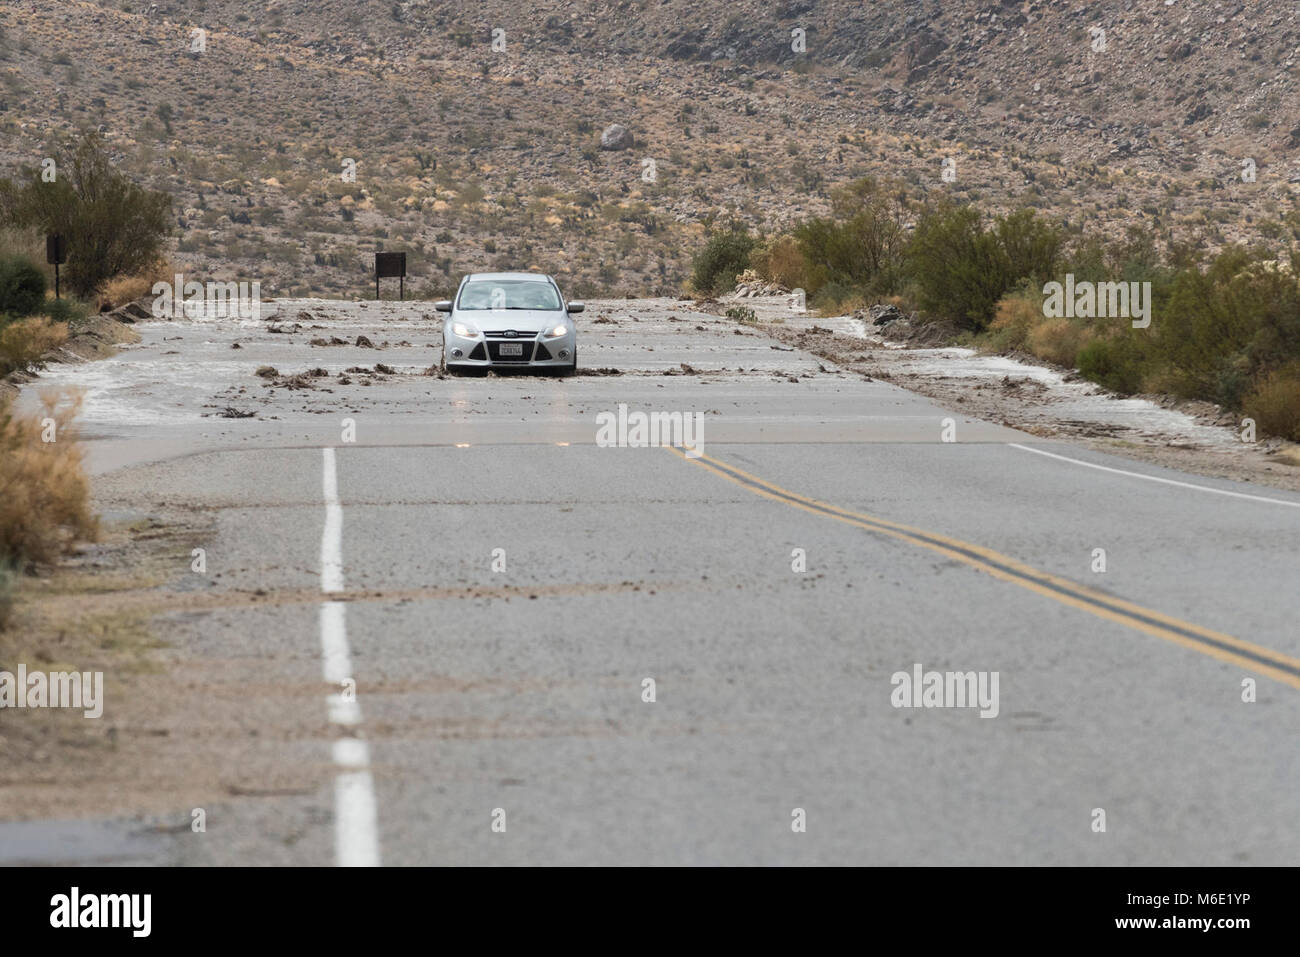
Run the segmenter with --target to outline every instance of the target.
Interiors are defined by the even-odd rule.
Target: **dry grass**
[[[54,268],[46,263],[46,246],[44,234],[38,228],[21,228],[10,226],[0,227],[0,249],[3,253],[19,255],[28,260],[45,274],[48,286],[52,289],[54,284]]]
[[[1010,351],[1026,349],[1030,331],[1035,325],[1044,321],[1041,305],[1021,296],[1010,296],[1004,298],[998,303],[996,313],[988,328],[987,338],[991,351]]]
[[[1300,467],[1300,447],[1291,446],[1280,449],[1274,456],[1275,460],[1292,467]]]
[[[83,452],[74,423],[81,401],[80,393],[52,391],[42,394],[43,409],[35,414],[19,416],[6,407],[0,407],[0,562],[19,567],[52,562],[79,540],[95,540],[99,525],[89,506],[89,481],[83,468]]]
[[[1032,295],[1014,294],[1004,298],[998,303],[995,316],[979,343],[983,351],[997,353],[1024,351],[1051,363],[1072,368],[1076,367],[1080,350],[1094,338],[1094,332],[1086,326],[1063,318],[1047,318],[1043,314],[1041,301]]]
[[[106,307],[115,308],[152,294],[153,286],[159,282],[174,282],[175,276],[179,270],[168,260],[160,259],[149,268],[131,275],[114,277],[104,282],[97,291],[100,309]]]
[[[1258,383],[1243,402],[1243,410],[1247,416],[1254,419],[1260,432],[1300,442],[1300,364],[1294,364],[1287,368],[1271,374]]]
[[[43,367],[42,357],[65,343],[68,337],[68,329],[66,324],[54,322],[46,317],[32,317],[12,322],[0,328],[0,376],[16,371],[26,371]]]
[[[1063,318],[1043,319],[1030,330],[1026,342],[1027,349],[1037,357],[1059,365],[1072,368],[1076,366],[1079,351],[1092,337],[1091,330]]]

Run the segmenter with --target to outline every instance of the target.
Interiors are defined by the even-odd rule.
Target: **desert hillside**
[[[268,294],[358,294],[367,288],[373,251],[408,249],[416,293],[436,294],[467,268],[526,267],[556,272],[578,295],[677,292],[709,227],[732,220],[771,229],[824,209],[833,184],[867,174],[904,181],[919,194],[940,189],[999,209],[1029,204],[1074,223],[1115,229],[1140,221],[1212,249],[1238,240],[1275,238],[1298,189],[1300,7],[1291,0],[1043,2],[858,0],[593,2],[582,0],[465,4],[435,0],[127,0],[19,0],[0,9],[0,175],[38,164],[65,134],[102,127],[120,169],[174,196],[176,262],[214,278],[260,278]],[[619,149],[601,149],[601,133],[613,123],[629,131]]]

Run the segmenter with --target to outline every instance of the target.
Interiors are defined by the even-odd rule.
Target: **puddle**
[[[134,865],[154,863],[163,845],[162,835],[142,831],[139,824],[107,820],[0,821],[0,866],[31,865]]]

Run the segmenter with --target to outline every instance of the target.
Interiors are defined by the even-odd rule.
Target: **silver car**
[[[531,273],[482,273],[468,275],[462,280],[454,300],[437,301],[435,309],[449,314],[443,324],[443,369],[452,374],[461,374],[475,370],[504,369],[548,370],[558,375],[572,375],[577,367],[576,331],[570,315],[584,311],[584,302],[565,302],[553,277]]]

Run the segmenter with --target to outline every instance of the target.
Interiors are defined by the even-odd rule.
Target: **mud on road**
[[[1160,395],[1122,397],[1082,378],[1073,370],[1049,366],[1034,357],[985,355],[968,348],[921,345],[888,337],[861,320],[848,317],[816,318],[793,311],[785,295],[736,300],[754,310],[757,321],[752,325],[790,347],[811,353],[854,373],[892,383],[976,417],[1045,438],[1067,439],[1101,451],[1191,473],[1300,491],[1300,445],[1275,439],[1262,439],[1252,444],[1242,443],[1238,418],[1212,403],[1180,400]],[[725,300],[709,311],[723,312],[734,302]]]

